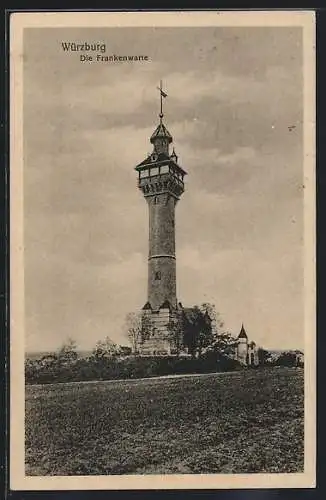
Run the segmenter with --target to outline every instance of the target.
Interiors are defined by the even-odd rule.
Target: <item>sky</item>
[[[302,92],[303,88],[301,28],[281,27],[219,27],[185,28],[28,28],[24,34],[24,120],[24,210],[26,349],[31,352],[57,349],[69,337],[74,338],[80,349],[91,349],[98,340],[107,337],[126,345],[125,317],[128,312],[140,310],[147,298],[148,213],[146,203],[137,187],[137,175],[134,168],[153,149],[148,139],[158,124],[159,94],[157,87],[161,78],[168,96],[164,101],[164,121],[173,138],[180,165],[188,172],[184,193],[176,208],[177,295],[184,306],[213,302],[228,330],[237,336],[243,322],[250,339],[269,349],[303,348],[303,211]],[[61,42],[106,43],[106,55],[147,55],[148,62],[81,62],[77,52],[63,52]]]

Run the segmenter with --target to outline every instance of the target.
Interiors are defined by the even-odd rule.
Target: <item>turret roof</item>
[[[155,139],[160,137],[167,138],[170,144],[172,141],[172,137],[171,135],[161,120],[159,124],[153,133],[150,139],[151,144],[152,143],[156,140]]]
[[[244,327],[243,323],[240,331],[240,332],[238,336],[238,338],[244,338],[248,339],[248,337],[244,328]]]

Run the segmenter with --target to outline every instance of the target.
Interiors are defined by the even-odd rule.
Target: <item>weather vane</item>
[[[163,99],[161,98],[165,98],[167,97],[167,93],[164,92],[162,88],[162,79],[160,82],[160,87],[157,87],[157,88],[160,92],[160,112],[159,116],[162,121],[163,115]]]

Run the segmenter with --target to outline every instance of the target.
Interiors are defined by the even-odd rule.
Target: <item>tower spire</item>
[[[162,81],[161,79],[160,86],[156,88],[160,91],[160,111],[159,116],[160,120],[159,124],[151,136],[150,141],[154,146],[154,152],[157,154],[163,153],[169,156],[169,145],[173,140],[171,135],[168,131],[163,123],[163,98],[167,98],[167,93],[163,89]]]

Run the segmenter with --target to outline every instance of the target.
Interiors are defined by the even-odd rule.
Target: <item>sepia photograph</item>
[[[314,39],[315,21],[313,12],[240,12],[90,13],[14,14],[11,21],[11,338],[11,456],[11,488],[26,489],[69,489],[315,487],[315,70]]]

